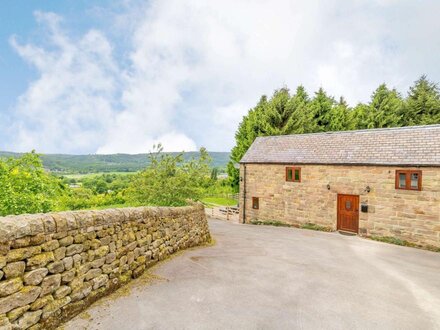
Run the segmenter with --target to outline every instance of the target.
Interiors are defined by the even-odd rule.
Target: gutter
[[[244,164],[243,181],[243,219],[242,223],[245,224],[246,216],[246,164]]]

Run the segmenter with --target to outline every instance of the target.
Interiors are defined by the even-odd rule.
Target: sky
[[[336,98],[343,95],[351,105],[368,101],[372,92],[383,82],[405,95],[414,81],[425,73],[431,81],[440,82],[440,0],[324,0],[320,1],[272,0],[221,1],[139,0],[63,0],[28,1],[4,0],[0,3],[0,150],[27,152],[33,150],[42,153],[104,154],[113,153],[144,153],[152,150],[154,144],[161,143],[166,151],[193,151],[203,146],[212,151],[229,151],[234,145],[234,134],[242,118],[258,101],[262,94],[271,96],[275,89],[287,87],[293,90],[302,83],[311,96],[320,86]]]

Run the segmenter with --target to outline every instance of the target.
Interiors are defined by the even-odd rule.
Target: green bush
[[[211,160],[205,148],[201,148],[199,157],[185,161],[182,153],[176,156],[168,154],[163,154],[161,144],[155,147],[155,152],[150,154],[150,164],[145,170],[134,176],[133,180],[124,194],[129,202],[145,205],[170,206],[178,206],[187,205],[189,199],[198,200],[202,197],[206,188],[210,186],[212,182],[210,175],[210,171],[209,164]]]
[[[26,213],[35,213],[48,212],[55,209],[59,206],[59,198],[67,188],[63,184],[61,180],[49,174],[44,169],[40,157],[36,153],[32,152],[24,155],[18,158],[12,158],[0,159],[0,215],[14,215]]]

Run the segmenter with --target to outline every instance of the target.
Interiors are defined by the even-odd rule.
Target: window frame
[[[252,197],[252,209],[257,210],[259,209],[259,197]]]
[[[288,166],[290,167],[286,167],[285,172],[285,176],[286,182],[301,182],[301,167],[293,166]],[[299,178],[297,181],[295,178],[295,171],[298,170],[299,174]],[[292,178],[290,181],[288,177],[289,170],[293,171],[292,172]]]
[[[421,191],[422,189],[422,171],[420,170],[396,170],[395,173],[395,189],[402,190]],[[411,185],[411,175],[414,174],[418,174],[418,181],[417,188],[412,188]],[[405,187],[400,187],[399,182],[399,178],[400,174],[405,174]]]

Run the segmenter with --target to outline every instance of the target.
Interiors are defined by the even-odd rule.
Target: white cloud
[[[91,30],[80,39],[75,41],[69,39],[59,26],[61,18],[53,13],[36,13],[37,20],[48,28],[47,33],[53,49],[46,49],[34,46],[30,44],[22,45],[13,37],[11,41],[12,45],[23,58],[36,67],[40,74],[39,79],[31,83],[27,91],[19,98],[15,111],[15,128],[17,132],[14,150],[27,151],[36,148],[40,151],[51,152],[81,152],[89,149],[90,145],[101,139],[106,127],[111,120],[113,112],[114,95],[117,90],[117,83],[114,77],[117,72],[117,68],[111,56],[111,46],[100,32]]]
[[[246,1],[201,1],[155,0],[141,6],[123,6],[135,9],[117,15],[116,22],[121,34],[131,35],[130,48],[121,52],[126,55],[116,61],[111,47],[119,47],[116,41],[111,42],[101,32],[92,30],[79,39],[69,38],[60,27],[60,17],[53,14],[37,14],[37,18],[48,26],[52,47],[40,47],[12,42],[19,54],[38,69],[40,76],[17,103],[19,130],[15,147],[21,149],[37,147],[45,151],[72,152],[146,152],[154,143],[162,142],[167,150],[192,150],[202,144],[210,150],[227,150],[233,145],[234,133],[241,118],[256,103],[262,94],[271,94],[274,89],[287,85],[293,89],[303,83],[310,92],[322,87],[335,96],[344,95],[351,104],[368,99],[374,88],[384,81],[404,92],[420,74],[426,73],[431,79],[440,80],[440,69],[437,56],[440,50],[437,33],[440,25],[434,14],[440,10],[438,2],[426,0],[423,4],[412,1],[379,0],[375,1],[359,0],[344,3],[334,0],[315,2],[281,0],[269,2],[260,0]]]

